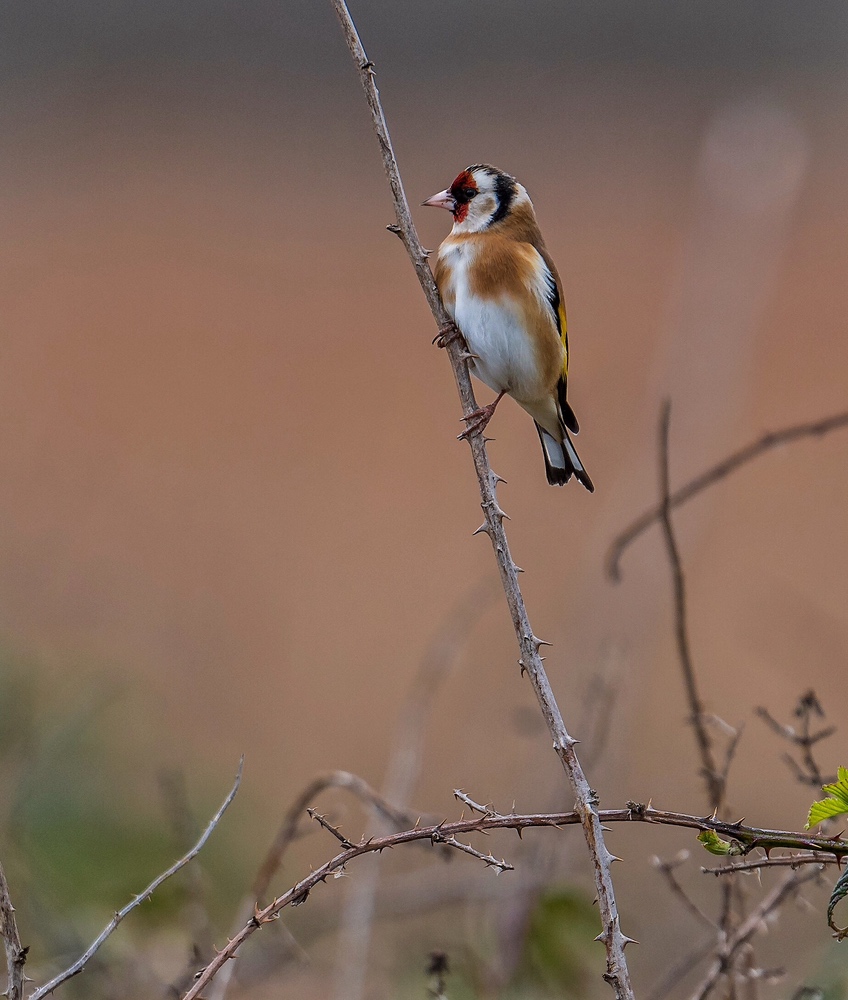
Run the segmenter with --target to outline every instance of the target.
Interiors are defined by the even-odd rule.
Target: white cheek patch
[[[487,222],[494,214],[497,209],[497,202],[493,195],[479,194],[472,204],[473,214],[483,222]]]
[[[497,209],[497,201],[493,194],[486,192],[481,192],[470,201],[467,214],[461,223],[455,223],[453,227],[453,233],[471,233],[481,231],[487,227]]]

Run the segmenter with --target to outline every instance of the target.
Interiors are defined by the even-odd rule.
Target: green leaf
[[[705,830],[698,834],[697,838],[703,845],[708,852],[717,856],[732,856],[741,854],[742,850],[739,844],[733,841],[727,841],[722,839],[712,830]]]
[[[839,940],[843,940],[848,934],[848,928],[839,928],[833,921],[833,912],[836,906],[848,893],[848,869],[840,877],[836,883],[832,891],[827,910],[828,925],[834,932],[834,936]]]
[[[828,819],[848,813],[848,768],[838,767],[838,779],[836,783],[824,785],[822,789],[829,797],[813,803],[810,809],[806,825],[806,830]]]

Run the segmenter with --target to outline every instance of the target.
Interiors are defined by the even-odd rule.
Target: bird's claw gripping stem
[[[451,343],[461,338],[461,334],[455,323],[450,323],[440,328],[439,332],[432,342],[435,345],[440,349],[444,349]]]
[[[480,434],[484,431],[492,417],[500,401],[505,393],[501,391],[494,401],[473,411],[462,418],[466,423],[468,427],[458,436],[458,440],[463,440],[467,439],[473,435]]]

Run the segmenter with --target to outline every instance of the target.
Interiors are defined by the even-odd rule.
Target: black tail
[[[564,485],[571,479],[572,475],[590,492],[594,492],[594,486],[579,457],[566,429],[563,427],[563,441],[559,442],[537,423],[536,427],[539,435],[545,460],[547,480],[550,485]]]

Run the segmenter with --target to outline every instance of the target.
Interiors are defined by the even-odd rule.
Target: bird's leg
[[[439,332],[432,342],[440,349],[446,348],[452,342],[461,338],[461,334],[456,324],[450,321],[448,324],[440,328]]]
[[[485,429],[492,417],[498,404],[507,391],[503,389],[491,403],[481,407],[471,413],[466,415],[462,418],[467,424],[466,430],[458,436],[458,440],[466,439],[473,435],[482,433]]]

